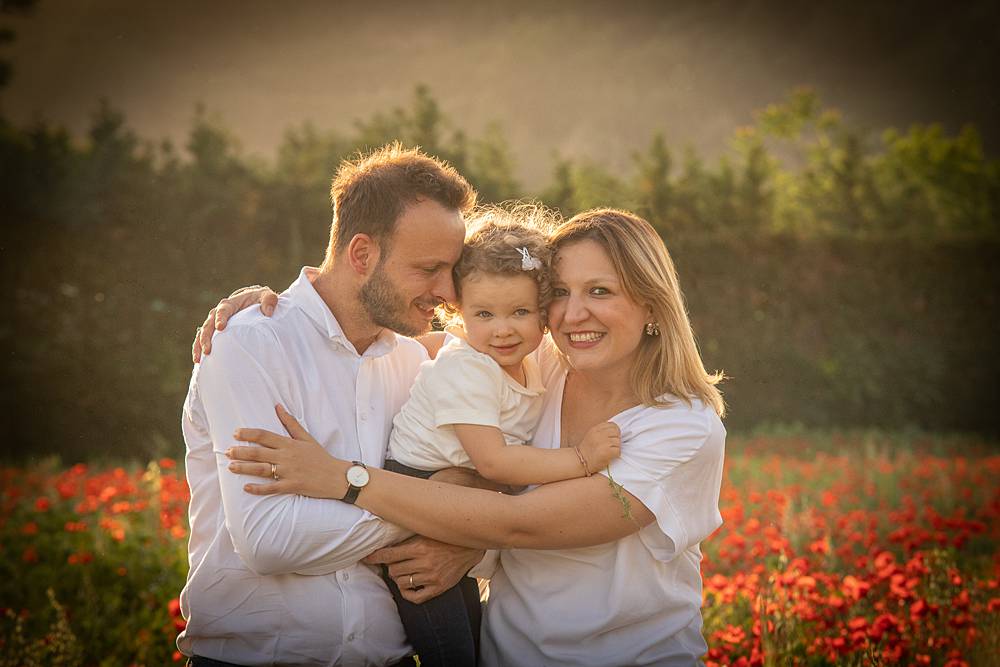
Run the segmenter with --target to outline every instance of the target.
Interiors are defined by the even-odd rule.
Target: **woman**
[[[707,648],[701,633],[700,543],[721,524],[718,506],[724,448],[723,401],[715,385],[721,376],[707,374],[698,354],[672,262],[661,239],[647,222],[629,213],[605,209],[581,213],[554,232],[554,299],[549,309],[550,343],[539,349],[546,403],[532,444],[540,448],[573,447],[591,426],[611,420],[622,429],[621,457],[590,477],[543,485],[516,496],[405,477],[373,468],[355,501],[361,507],[423,535],[454,544],[501,550],[492,578],[482,634],[482,662],[486,665],[686,665],[696,663]],[[277,483],[246,486],[251,493],[291,493],[339,499],[348,493],[347,471],[352,463],[332,458],[286,414],[281,415],[293,438],[247,429],[239,437],[264,446],[232,448],[233,472],[270,478],[276,463],[282,479]]]

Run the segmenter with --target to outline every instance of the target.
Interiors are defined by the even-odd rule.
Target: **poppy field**
[[[961,439],[872,435],[772,435],[729,439],[721,509],[726,524],[704,544],[705,634],[709,644],[706,665],[987,665],[1000,653],[1000,456],[995,445]],[[176,600],[186,573],[188,490],[179,464],[170,458],[141,466],[59,465],[52,461],[0,470],[0,665],[163,665],[182,661],[173,641],[184,626]]]

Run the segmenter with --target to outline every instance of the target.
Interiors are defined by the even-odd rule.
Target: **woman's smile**
[[[593,347],[602,340],[605,334],[601,332],[595,332],[589,331],[587,332],[571,332],[567,334],[571,346],[578,349],[584,349]]]

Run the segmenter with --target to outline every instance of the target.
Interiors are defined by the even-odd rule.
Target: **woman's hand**
[[[225,455],[233,460],[229,465],[229,470],[235,473],[275,479],[274,483],[245,485],[243,490],[256,495],[265,495],[283,493],[297,494],[319,498],[341,499],[346,495],[348,488],[346,473],[349,463],[332,457],[280,404],[275,409],[279,419],[288,431],[291,437],[282,436],[262,429],[240,429],[233,435],[237,440],[256,443],[261,447],[237,446],[229,448]]]
[[[229,319],[238,312],[254,305],[260,304],[262,313],[267,316],[272,316],[279,296],[268,287],[255,285],[237,290],[228,297],[221,300],[216,307],[210,310],[203,325],[198,328],[192,346],[192,358],[194,363],[198,363],[203,355],[208,355],[211,350],[211,340],[215,332],[223,330]]]

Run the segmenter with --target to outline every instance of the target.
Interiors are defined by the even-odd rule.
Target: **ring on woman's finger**
[[[409,588],[412,590],[416,590],[416,585],[415,587],[414,581],[413,574],[409,574]]]
[[[275,463],[271,463],[270,466],[271,473],[271,477],[276,481],[278,481],[279,477],[277,472],[277,468]]]

